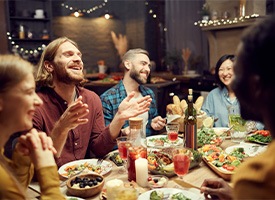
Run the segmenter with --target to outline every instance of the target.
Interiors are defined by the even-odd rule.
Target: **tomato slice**
[[[230,171],[234,171],[235,167],[236,166],[227,165],[229,164],[224,164],[222,167],[227,170]]]
[[[266,137],[267,136],[271,135],[270,134],[270,131],[266,130],[258,130],[256,133]]]

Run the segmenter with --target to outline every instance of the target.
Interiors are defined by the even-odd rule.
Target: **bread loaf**
[[[169,115],[177,115],[175,114],[179,115],[182,115],[183,113],[183,112],[180,106],[175,104],[168,104],[166,107],[166,113]]]
[[[180,100],[178,96],[176,95],[174,95],[173,98],[173,103],[178,106],[180,106]]]
[[[199,96],[195,102],[194,106],[197,111],[197,113],[200,112],[201,108],[203,104],[204,98],[203,96]]]
[[[181,100],[180,105],[183,112],[184,113],[188,105],[187,104],[186,100],[182,99],[184,100]]]

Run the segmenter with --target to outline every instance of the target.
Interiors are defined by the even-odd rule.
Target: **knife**
[[[187,188],[195,188],[199,190],[200,190],[200,187],[198,187],[194,185],[189,183],[182,180],[180,180],[177,179],[173,181],[175,182],[181,186]]]

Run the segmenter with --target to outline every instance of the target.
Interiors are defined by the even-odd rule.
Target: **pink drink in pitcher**
[[[128,167],[127,165],[128,171],[128,180],[131,181],[136,181],[135,161],[135,160],[141,157],[143,158],[147,158],[147,149],[145,147],[141,146],[137,146],[135,147],[129,147],[128,150],[128,163],[127,161]]]

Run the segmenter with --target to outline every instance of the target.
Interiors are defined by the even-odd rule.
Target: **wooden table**
[[[219,176],[211,170],[203,161],[199,166],[193,169],[192,168],[186,176],[185,174],[184,180],[196,186],[200,187],[205,178],[214,178]],[[113,166],[112,171],[108,174],[104,175],[106,183],[109,179],[110,180],[117,178],[122,180],[127,183],[128,179],[127,174],[122,174],[118,173],[120,167],[117,167],[113,162],[108,159],[105,160],[112,162]],[[27,192],[28,197],[31,199],[35,199],[39,196],[39,192],[35,191],[36,190],[40,191],[39,190],[39,188],[38,183],[31,183],[29,188]],[[175,176],[170,178],[167,187],[172,188],[183,188],[177,184],[172,180],[177,179],[177,176]],[[226,140],[222,143],[221,147],[224,149],[228,147],[237,144],[230,141],[232,140]],[[195,193],[200,194],[199,190],[195,189],[184,189],[191,191]],[[65,196],[67,191],[66,186],[62,186],[61,191],[65,194]],[[88,200],[93,200],[97,199],[98,200],[100,195],[97,195],[91,198],[88,198]],[[150,189],[148,188],[144,188],[143,187],[144,191],[148,191]],[[30,188],[34,188],[34,190],[32,189]]]

